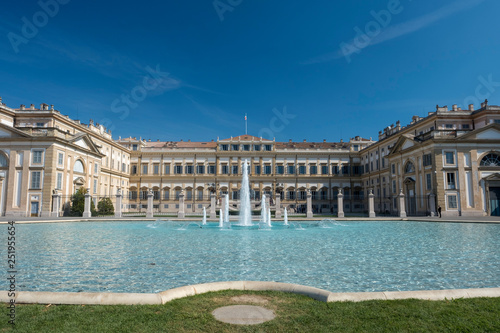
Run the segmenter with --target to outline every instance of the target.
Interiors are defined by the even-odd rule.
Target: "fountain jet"
[[[251,214],[250,193],[249,183],[248,170],[248,165],[247,160],[245,160],[242,167],[243,176],[242,181],[240,193],[240,212],[239,221],[240,225],[247,226],[252,226]]]

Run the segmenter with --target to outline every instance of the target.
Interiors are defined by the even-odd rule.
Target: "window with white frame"
[[[62,188],[62,182],[63,174],[61,173],[57,173],[56,189],[61,190]]]
[[[457,195],[447,195],[448,203],[448,208],[451,209],[456,209],[458,208],[457,199]]]
[[[33,150],[32,153],[32,164],[42,164],[43,156],[43,150]]]
[[[445,152],[445,164],[450,165],[454,165],[455,163],[455,153],[453,152]]]
[[[58,163],[57,161],[58,166],[62,167],[63,166],[64,158],[64,154],[60,152],[58,154]]]
[[[430,174],[426,174],[426,188],[427,190],[431,190],[432,188],[432,175]]]
[[[447,172],[446,175],[447,185],[447,189],[454,189],[456,188],[455,177],[455,173],[453,172]]]
[[[41,171],[32,171],[31,174],[31,189],[41,189]]]

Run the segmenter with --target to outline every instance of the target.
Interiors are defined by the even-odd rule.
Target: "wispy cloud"
[[[365,46],[367,47],[379,44],[420,30],[432,24],[457,13],[476,6],[485,1],[486,0],[464,0],[459,2],[455,2],[430,13],[402,23],[390,26],[383,30],[378,35],[371,39],[369,45]],[[324,54],[307,60],[302,64],[313,64],[326,62],[341,58],[353,54],[357,48],[355,42],[355,38],[347,43],[346,50],[350,50],[347,54],[341,50]]]

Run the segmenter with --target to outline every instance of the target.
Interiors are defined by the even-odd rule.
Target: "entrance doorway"
[[[490,208],[491,216],[500,216],[500,187],[491,187],[489,188]]]
[[[38,216],[39,208],[39,202],[31,202],[31,217],[36,217]]]

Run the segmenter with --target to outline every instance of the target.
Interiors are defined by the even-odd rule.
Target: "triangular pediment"
[[[15,138],[26,137],[30,137],[30,135],[13,127],[0,123],[0,138]]]
[[[97,146],[92,140],[88,134],[83,133],[79,133],[69,140],[68,141],[84,149],[100,155],[102,155],[102,154]]]
[[[484,178],[483,179],[487,181],[500,181],[500,173],[495,173],[493,174],[492,174]]]
[[[460,140],[496,140],[500,140],[500,124],[494,123],[470,132],[459,137]]]
[[[402,135],[394,145],[389,154],[387,155],[389,156],[411,148],[415,146],[418,142],[415,141],[413,135]]]

